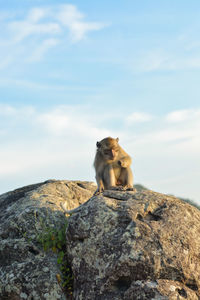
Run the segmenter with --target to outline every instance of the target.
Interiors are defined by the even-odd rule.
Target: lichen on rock
[[[200,266],[199,262],[200,244],[200,211],[194,207],[174,197],[161,194],[150,191],[132,192],[104,191],[103,195],[95,196],[86,203],[75,213],[70,217],[66,235],[67,243],[67,252],[71,262],[74,275],[74,299],[81,300],[97,299],[116,300],[147,299],[200,299]]]
[[[133,300],[137,299],[158,300],[176,299],[180,300],[189,299],[193,300],[200,299],[200,210],[179,199],[147,190],[129,191],[118,191],[108,190],[97,196],[93,196],[96,186],[91,182],[50,180],[45,182],[25,187],[0,195],[0,299],[7,300],[64,300],[68,299],[83,300]],[[58,260],[62,260],[63,255],[67,256],[74,275],[74,286],[73,297],[68,295],[62,283],[63,276]],[[48,243],[54,245],[54,237],[48,233],[63,231],[67,219],[67,226],[66,236],[62,242],[66,243],[66,253],[58,253],[54,247],[48,247]],[[79,207],[68,219],[60,207],[62,202],[68,210]],[[43,239],[46,234],[50,240]]]
[[[61,282],[57,279],[62,277],[58,261],[57,253],[51,249],[44,251],[42,237],[46,234],[46,230],[58,230],[63,227],[66,222],[66,217],[60,206],[61,201],[68,204],[69,208],[74,208],[89,199],[94,192],[95,187],[92,183],[76,181],[62,181],[50,180],[45,182],[24,187],[11,192],[6,193],[0,196],[0,295],[0,299],[9,300],[19,300],[23,299],[32,300],[54,300],[58,299],[62,300],[66,299],[66,294]]]

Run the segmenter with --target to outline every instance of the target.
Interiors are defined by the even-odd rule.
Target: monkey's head
[[[108,161],[110,160],[113,161],[117,158],[119,150],[119,146],[118,144],[119,138],[113,139],[115,138],[108,137],[106,138],[105,138],[99,142],[96,143],[97,147],[97,151],[100,152],[105,160]]]

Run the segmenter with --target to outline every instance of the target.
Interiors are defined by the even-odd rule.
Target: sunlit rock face
[[[131,192],[106,191],[101,195],[95,196],[85,203],[70,217],[66,235],[67,250],[74,275],[74,299],[128,300],[133,299],[199,299],[200,279],[200,210],[174,197],[145,190],[139,192],[135,191]]]
[[[62,181],[50,180],[45,182],[23,187],[14,191],[6,193],[0,196],[0,299],[11,300],[22,300],[26,299],[37,300],[59,300],[69,299],[66,294],[59,279],[62,275],[57,260],[57,254],[52,249],[44,250],[41,244],[41,237],[50,230],[62,228],[66,221],[66,217],[60,205],[62,203],[66,204],[69,209],[73,208],[88,200],[93,194],[96,188],[93,183],[76,181]]]

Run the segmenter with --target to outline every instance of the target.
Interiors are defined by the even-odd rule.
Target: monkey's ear
[[[100,148],[101,145],[100,142],[97,141],[96,145],[98,149],[99,148]]]
[[[117,143],[119,140],[118,136],[116,139]]]

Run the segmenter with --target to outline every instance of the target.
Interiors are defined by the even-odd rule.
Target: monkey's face
[[[114,161],[117,157],[118,153],[118,148],[114,147],[116,148],[107,148],[103,149],[103,155],[105,159],[106,160],[110,160]]]
[[[118,155],[119,150],[118,141],[118,137],[117,139],[109,138],[111,137],[103,139],[101,142],[97,142],[97,147],[99,152],[100,151],[103,157],[106,161],[112,161],[116,160]]]

